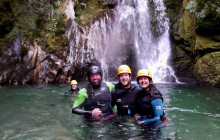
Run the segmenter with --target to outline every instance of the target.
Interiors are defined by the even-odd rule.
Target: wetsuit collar
[[[90,87],[92,87],[94,89],[100,88],[101,86],[102,81],[101,83],[100,81],[100,84],[96,86],[92,85],[92,83],[90,83]]]
[[[124,87],[119,81],[118,86],[123,89],[127,89],[131,88],[131,83],[129,83],[129,85],[125,87]]]

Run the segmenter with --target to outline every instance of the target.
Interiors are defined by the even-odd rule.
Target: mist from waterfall
[[[169,61],[168,61],[171,54],[171,47],[169,37],[169,20],[166,16],[165,9],[165,7],[163,3],[163,0],[153,0],[150,6],[149,1],[143,0],[138,0],[136,4],[136,13],[135,18],[136,16],[135,25],[135,46],[137,54],[136,58],[138,65],[139,69],[144,68],[148,69],[150,70],[153,77],[154,82],[178,82],[173,70],[169,65]],[[157,29],[158,30],[154,31],[152,31],[156,29],[152,27],[151,22],[153,20],[150,11],[149,7],[151,6],[153,5],[155,10],[154,13],[154,18],[156,18],[156,25]],[[155,33],[156,32],[157,35],[154,35]]]
[[[122,0],[112,11],[111,16],[106,13],[102,18],[96,20],[88,26],[75,28],[75,24],[69,31],[67,36],[74,36],[70,43],[70,52],[69,57],[67,58],[69,62],[73,63],[73,59],[76,61],[80,61],[81,64],[86,63],[88,58],[95,59],[99,60],[102,68],[104,72],[104,80],[110,80],[116,78],[117,74],[117,68],[122,64],[127,64],[128,60],[134,59],[137,61],[131,64],[135,69],[148,68],[152,73],[154,82],[177,82],[172,67],[170,67],[168,62],[171,48],[169,38],[169,19],[165,15],[165,7],[162,0],[152,0],[155,9],[156,25],[157,37],[153,33],[155,32],[151,25],[152,17],[150,14],[150,8],[149,0]],[[134,75],[136,75],[135,72],[137,71],[133,71]],[[73,48],[76,51],[71,51]],[[131,55],[132,52],[135,55]]]

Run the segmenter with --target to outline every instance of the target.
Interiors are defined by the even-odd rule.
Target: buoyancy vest
[[[78,86],[76,89],[72,89],[72,88],[68,91],[70,92],[78,92],[79,90]]]
[[[102,112],[103,114],[110,113],[112,108],[111,103],[111,96],[109,88],[105,82],[102,82],[99,87],[94,88],[94,87],[91,86],[91,84],[87,85],[86,89],[87,91],[88,98],[85,100],[84,105],[84,109],[87,110],[92,110],[96,108],[99,108]]]
[[[79,92],[79,88],[77,87],[76,89],[72,89],[72,88],[68,91],[72,94],[77,94]]]
[[[156,99],[161,99],[163,102],[163,98],[161,93],[157,90],[156,89],[152,95],[149,92],[145,91],[142,90],[139,94],[138,100],[137,113],[139,113],[139,115],[149,117],[154,117],[154,112],[152,107],[151,102]]]
[[[113,90],[112,95],[113,104],[117,106],[117,112],[119,116],[126,115],[131,115],[131,116],[135,114],[136,112],[137,96],[138,98],[139,88],[135,85],[131,84],[130,88],[126,89],[124,89],[119,85],[121,84],[116,84],[115,86],[115,90]]]

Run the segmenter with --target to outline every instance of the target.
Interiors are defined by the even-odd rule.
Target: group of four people
[[[151,74],[149,70],[143,69],[139,70],[137,74],[137,82],[139,86],[135,85],[136,84],[131,84],[131,75],[132,77],[131,69],[126,65],[121,65],[118,69],[117,73],[119,81],[115,86],[111,83],[102,81],[102,69],[98,66],[93,66],[89,67],[88,72],[88,77],[89,83],[86,87],[81,89],[77,95],[72,108],[72,113],[80,115],[84,115],[85,118],[93,120],[101,120],[110,118],[115,117],[115,113],[112,110],[115,105],[117,109],[117,116],[129,116],[134,117],[137,119],[141,119],[137,122],[146,124],[149,123],[154,122],[161,119],[164,115],[163,108],[163,103],[162,105],[163,99],[161,93],[157,90],[153,83]]]

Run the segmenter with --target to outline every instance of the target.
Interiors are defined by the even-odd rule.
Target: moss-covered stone
[[[174,58],[173,66],[176,71],[176,75],[179,77],[184,78],[193,78],[194,63],[194,59],[193,61],[191,54],[192,56],[192,54],[185,52],[182,48],[184,47],[180,45],[178,46],[176,46],[174,50],[176,50],[173,53],[173,60]]]
[[[182,5],[183,8],[185,9],[186,8],[188,4],[191,0],[183,0]]]
[[[214,85],[220,82],[220,52],[214,52],[205,55],[197,61],[197,62],[194,69],[194,75],[197,79],[197,80],[206,82],[210,83]]]
[[[66,1],[49,1],[45,0],[39,1],[26,1],[6,0],[2,0],[0,3],[0,16],[1,14],[0,27],[1,31],[0,36],[0,45],[2,46],[9,42],[12,42],[16,37],[19,32],[28,40],[25,41],[32,43],[38,40],[44,50],[45,49],[47,52],[50,47],[52,51],[60,47],[63,48],[65,43],[62,36],[65,32],[65,27],[67,23],[67,18],[64,13],[62,9],[62,5]],[[57,40],[57,37],[62,38]]]
[[[185,39],[188,43],[192,45],[194,41],[193,40],[194,35],[195,37],[196,31],[195,33],[196,27],[195,18],[193,17],[194,16],[187,13],[186,12],[183,16],[183,21],[184,27],[183,25],[184,30],[184,34],[181,34],[182,37],[183,35],[184,41]]]
[[[215,50],[220,50],[220,42],[217,42],[210,38],[211,37],[197,35],[196,38],[196,42],[195,47],[196,51],[204,51],[208,50],[211,51],[209,50],[217,51]]]
[[[176,16],[178,15],[182,8],[181,9],[182,5],[182,0],[174,0],[176,1],[170,0],[164,0],[164,2],[167,8],[166,11],[168,17],[170,18],[171,22],[175,20]]]
[[[220,31],[218,35],[214,35],[212,38],[214,40],[218,42],[220,42]]]
[[[185,50],[193,52],[194,50],[195,49],[191,46],[195,46],[194,45],[195,40],[194,40],[196,33],[196,24],[195,19],[192,15],[188,13],[184,13],[183,15],[174,26],[174,39],[179,42],[181,42],[186,46]]]
[[[107,4],[106,0],[102,1],[96,0],[79,0],[78,3],[79,4],[76,4],[74,9],[75,9],[76,13],[75,11],[75,22],[80,25],[85,25],[90,21],[101,13],[102,13],[107,10],[109,9],[107,5]]]
[[[220,26],[220,13],[219,8],[220,10],[220,5],[219,0],[214,0],[210,1],[204,0],[191,0],[187,5],[186,10],[192,14],[193,14],[196,16],[198,28],[197,27],[197,32],[203,32],[203,34],[218,34],[220,31],[219,24]]]

